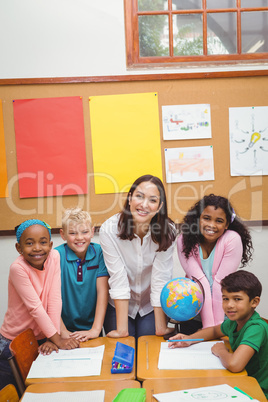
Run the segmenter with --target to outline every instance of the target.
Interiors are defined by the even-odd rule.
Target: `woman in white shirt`
[[[105,262],[109,273],[110,297],[109,303],[104,324],[106,334],[110,337],[125,337],[129,335],[137,337],[144,335],[168,335],[173,329],[167,327],[167,321],[160,302],[160,294],[163,287],[172,277],[173,269],[173,251],[176,235],[174,223],[168,217],[165,191],[162,181],[155,176],[145,175],[137,179],[130,188],[123,210],[110,218],[100,228],[100,242],[103,252]]]

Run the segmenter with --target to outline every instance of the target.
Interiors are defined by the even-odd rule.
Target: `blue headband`
[[[16,234],[17,242],[19,243],[22,233],[29,227],[36,224],[41,225],[48,229],[50,237],[51,240],[51,228],[48,224],[43,221],[36,219],[31,219],[25,221],[18,226],[16,230]]]

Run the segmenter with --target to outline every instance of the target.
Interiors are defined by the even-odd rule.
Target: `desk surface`
[[[153,394],[196,388],[223,384],[227,384],[233,387],[237,387],[252,397],[262,402],[267,402],[266,398],[257,381],[255,378],[246,376],[241,376],[239,377],[234,377],[200,378],[195,377],[191,378],[182,378],[146,380],[143,382],[143,386],[146,390],[146,402],[155,402],[156,400],[153,396]]]
[[[101,337],[80,343],[80,347],[95,347],[105,345],[104,355],[102,363],[101,374],[100,376],[71,377],[51,378],[32,378],[26,379],[26,385],[48,382],[66,382],[90,381],[113,380],[134,380],[136,377],[136,371],[135,358],[133,369],[131,373],[113,374],[111,372],[112,363],[112,359],[114,355],[115,348],[118,341],[127,345],[131,346],[135,348],[135,337],[116,338]]]
[[[165,342],[164,337],[152,336],[143,336],[138,339],[137,375],[137,379],[141,381],[148,379],[167,378],[175,378],[210,377],[230,377],[246,376],[247,374],[246,369],[239,373],[233,373],[225,369],[209,370],[203,370],[199,369],[193,370],[158,370],[158,362],[161,342]],[[223,340],[227,343],[229,341]]]
[[[140,388],[140,384],[138,381],[130,380],[123,380],[119,381],[107,380],[108,381],[88,382],[75,382],[67,381],[69,382],[47,383],[33,384],[28,387],[25,392],[38,393],[64,392],[85,391],[101,390],[105,390],[105,402],[112,402],[116,396],[122,389],[129,388]],[[23,398],[20,400],[23,402]]]

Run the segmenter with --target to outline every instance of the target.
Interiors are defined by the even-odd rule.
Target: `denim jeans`
[[[12,342],[0,334],[0,390],[4,387],[9,384],[12,384],[16,386],[16,382],[14,377],[10,366],[8,360],[9,357],[11,357],[11,353],[9,349],[9,344]]]
[[[128,316],[128,324],[129,336],[135,337],[136,339],[141,336],[150,335],[155,335],[155,322],[154,311],[142,317],[138,313],[134,320]],[[104,328],[106,334],[111,331],[116,329],[116,311],[114,307],[108,304],[107,310],[104,322]]]

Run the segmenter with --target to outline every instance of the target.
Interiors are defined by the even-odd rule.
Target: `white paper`
[[[159,354],[158,369],[214,369],[225,369],[221,362],[219,358],[212,354],[211,348],[214,344],[219,342],[202,342],[183,348],[173,348],[175,349],[168,348],[168,342],[162,342],[160,352]]]
[[[193,104],[191,105],[176,105],[162,106],[163,136],[164,140],[194,139],[211,138],[211,121],[210,104]]]
[[[235,400],[237,402],[247,402],[252,401],[250,398],[226,384],[221,384],[223,385],[219,385],[208,387],[204,387],[193,389],[184,390],[165,393],[157,394],[153,394],[154,398],[159,402],[186,401],[196,401],[200,400],[208,402],[212,402],[224,400],[224,402],[230,402]]]
[[[69,350],[59,350],[59,352],[53,352],[49,355],[46,356],[39,354],[36,360],[32,364],[31,368],[28,374],[28,378],[44,378],[67,377],[74,377],[87,376],[100,375],[105,345],[93,348],[81,348]]]
[[[264,106],[260,107],[243,107],[229,108],[229,123],[230,145],[231,176],[250,176],[254,175],[258,176],[263,175],[268,175],[268,106]]]
[[[104,390],[96,390],[94,391],[88,391],[68,392],[64,392],[42,393],[36,393],[26,392],[23,397],[21,401],[24,402],[52,402],[50,401],[57,402],[71,402],[75,401],[84,402],[104,402],[105,392]]]
[[[214,173],[213,150],[213,146],[200,146],[198,147],[167,148],[165,148],[165,157],[166,179],[167,183],[203,181],[214,180]]]

